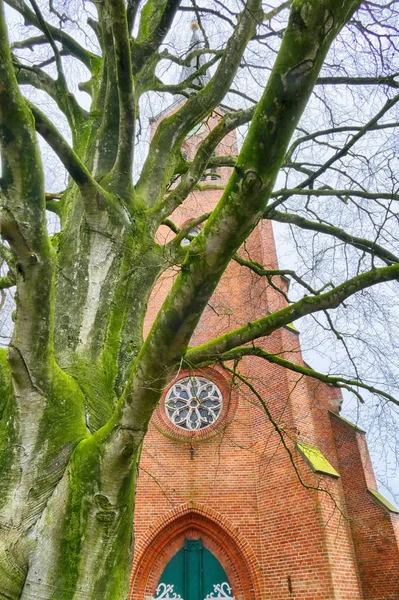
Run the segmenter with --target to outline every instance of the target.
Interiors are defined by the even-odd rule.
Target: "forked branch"
[[[69,54],[73,56],[80,61],[92,72],[99,60],[98,56],[82,47],[75,39],[64,31],[46,22],[46,27],[51,34],[54,40],[59,42],[65,47]],[[10,7],[19,12],[24,19],[26,24],[30,24],[35,26],[45,34],[37,17],[33,11],[27,6],[23,0],[4,0]]]
[[[88,170],[49,118],[37,107],[32,102],[25,100],[35,119],[35,126],[37,131],[55,152],[65,167],[71,177],[83,192],[87,194],[91,197],[98,192],[104,194],[105,192],[93,178]]]
[[[153,139],[148,156],[143,167],[141,176],[136,187],[137,193],[150,208],[161,201],[169,181],[173,174],[182,142],[192,128],[196,124],[214,109],[222,100],[228,90],[240,64],[242,56],[248,42],[256,28],[257,22],[256,18],[260,8],[260,0],[248,0],[245,9],[241,14],[235,30],[228,42],[215,74],[206,86],[188,99],[173,115],[163,120],[158,127]],[[165,151],[166,147],[169,151]]]
[[[373,241],[367,239],[352,235],[343,229],[322,222],[312,221],[297,214],[282,212],[271,209],[267,209],[265,213],[265,217],[274,221],[291,224],[305,230],[314,231],[325,234],[339,240],[371,255],[379,258],[388,265],[398,263],[399,257],[394,254],[382,246]]]
[[[359,388],[374,395],[379,396],[398,406],[399,402],[395,397],[381,389],[357,379],[351,379],[338,375],[329,375],[316,371],[310,367],[287,360],[278,355],[268,352],[260,347],[253,346],[238,348],[223,354],[218,362],[224,362],[232,360],[239,360],[245,356],[255,356],[299,374],[322,382],[329,386],[346,390],[352,393],[358,398],[361,403],[366,402],[359,392]]]
[[[119,100],[119,132],[118,149],[115,163],[112,170],[111,178],[114,182],[114,187],[117,183],[118,192],[125,195],[131,190],[135,123],[136,113],[135,109],[134,88],[130,47],[130,42],[125,4],[124,0],[112,0],[108,3],[114,46],[114,58]]]
[[[217,360],[219,356],[230,350],[259,338],[269,335],[278,328],[289,324],[304,316],[327,309],[336,308],[352,295],[379,283],[398,280],[399,276],[399,263],[386,267],[376,268],[352,278],[331,290],[316,296],[306,296],[291,305],[228,333],[205,344],[188,350],[184,357],[191,364],[202,364],[209,361]]]

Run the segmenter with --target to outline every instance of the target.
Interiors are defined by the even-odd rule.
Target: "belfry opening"
[[[365,432],[339,415],[342,399],[340,391],[275,364],[243,356],[238,378],[231,363],[181,369],[166,387],[151,422],[142,453],[135,513],[135,555],[132,570],[130,600],[208,600],[212,599],[259,600],[399,600],[399,513],[378,491],[365,440]],[[284,275],[276,275],[272,285],[245,269],[238,259],[247,257],[278,271],[277,254],[271,222],[261,221],[254,229],[237,260],[231,262],[203,314],[191,343],[196,346],[285,306],[289,282]],[[236,133],[231,131],[218,145],[198,187],[173,214],[173,222],[186,232],[181,244],[187,248],[201,233],[206,217],[217,204],[232,173],[232,166],[219,166],[213,158],[238,156]],[[303,366],[298,329],[289,325],[256,342],[260,348]],[[184,160],[192,161],[199,145],[220,121],[225,111],[220,107],[191,132],[183,144]],[[148,330],[176,276],[170,270],[158,281],[149,305],[146,325]],[[158,232],[158,241],[165,246],[177,234],[163,224]],[[175,104],[152,120],[153,133],[162,119],[173,114],[180,104]],[[192,49],[201,43],[197,26],[192,28]],[[196,65],[186,67],[182,77],[188,77]],[[171,183],[171,191],[180,183]]]

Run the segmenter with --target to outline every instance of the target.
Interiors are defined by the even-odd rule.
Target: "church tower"
[[[237,374],[232,364],[216,365],[202,369],[180,370],[167,386],[150,425],[142,453],[135,513],[135,556],[132,570],[130,600],[232,600],[399,600],[399,512],[378,493],[365,439],[366,433],[340,416],[341,392],[253,356],[241,360]],[[285,295],[290,281],[277,275],[270,283],[232,260],[203,315],[191,344],[197,345],[286,305]],[[232,169],[224,166],[207,170],[199,187],[174,214],[172,219],[179,228],[215,208]],[[279,269],[271,223],[263,221],[256,228],[239,254],[272,269]],[[302,365],[298,330],[287,326],[258,342],[265,350]],[[183,148],[185,157],[191,161],[196,149],[223,114],[220,108],[188,135]],[[152,293],[147,322],[148,329],[173,282],[175,274],[172,269],[164,275]],[[215,156],[238,155],[236,133],[230,133],[217,147]],[[166,244],[174,235],[165,225],[158,233],[160,243]],[[161,119],[177,109],[176,103],[151,123],[154,131]],[[192,46],[201,42],[194,26]],[[196,235],[200,229],[193,227],[190,235]]]

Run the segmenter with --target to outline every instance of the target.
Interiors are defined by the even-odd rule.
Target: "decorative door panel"
[[[201,540],[186,540],[183,548],[176,553],[165,567],[158,584],[154,600],[235,600],[225,572],[222,566],[215,556],[203,545]]]

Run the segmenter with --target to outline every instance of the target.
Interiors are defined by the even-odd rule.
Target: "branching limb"
[[[162,224],[168,227],[169,227],[170,230],[177,235],[180,231],[180,229],[174,222],[167,218],[162,221]]]
[[[177,235],[173,240],[166,245],[166,248],[178,248],[183,240],[186,238],[192,241],[193,237],[189,235],[190,231],[194,228],[201,224],[208,219],[211,213],[208,212],[203,214],[196,218],[191,220],[183,227],[179,230],[176,231]],[[171,222],[167,219],[168,223]]]
[[[399,100],[399,93],[386,102],[379,112],[366,124],[333,156],[329,159],[316,171],[296,187],[302,189],[311,186],[318,177],[327,171],[329,167],[333,165],[338,160],[347,154],[351,148],[375,126],[378,122]],[[285,196],[284,198],[275,200],[275,202],[270,205],[270,208],[275,208],[285,200]]]
[[[118,150],[115,163],[112,170],[111,179],[118,183],[118,193],[125,195],[131,193],[134,140],[135,120],[136,113],[135,109],[134,88],[130,48],[130,43],[126,12],[124,0],[109,0],[109,8],[114,46],[117,85],[119,98],[119,135]]]
[[[98,35],[103,55],[100,71],[98,75],[98,90],[92,104],[92,113],[97,115],[98,126],[93,153],[93,167],[92,174],[99,181],[111,171],[115,164],[119,142],[119,129],[120,125],[119,112],[119,98],[118,87],[115,83],[117,77],[113,33],[109,25],[110,19],[107,6],[103,1],[97,4],[99,14],[99,20],[96,26],[98,30]]]
[[[235,254],[233,258],[238,264],[248,268],[259,276],[267,278],[270,282],[274,276],[290,277],[296,281],[309,292],[317,296],[323,290],[316,290],[311,286],[293,270],[285,269],[268,269],[256,261],[243,259],[239,254]],[[285,294],[284,295],[287,301],[289,300]],[[282,290],[277,290],[282,294]]]
[[[158,60],[163,60],[171,62],[183,67],[189,67],[193,61],[193,60],[204,55],[214,55],[223,56],[223,50],[215,50],[208,48],[198,48],[181,57],[172,54],[166,49],[161,52],[158,56]]]
[[[399,276],[399,262],[391,266],[373,269],[350,279],[329,291],[315,296],[306,296],[289,306],[240,328],[228,333],[205,344],[189,350],[186,355],[188,362],[195,364],[201,364],[208,361],[216,360],[218,356],[230,350],[259,338],[269,335],[278,328],[291,323],[302,317],[319,311],[338,307],[344,301],[354,294],[378,283],[397,280]]]
[[[338,190],[331,188],[327,188],[316,188],[306,189],[298,188],[284,189],[284,188],[272,193],[271,197],[276,198],[290,197],[294,195],[303,196],[328,197],[334,196],[342,198],[357,197],[372,200],[377,200],[382,199],[391,201],[392,200],[399,201],[399,194],[382,192],[371,192],[360,190],[351,189],[347,190]]]
[[[235,369],[237,368],[232,369],[222,362],[222,367],[234,377],[237,377],[252,393],[257,399],[264,410],[269,420],[280,439],[284,448],[288,455],[296,475],[300,484],[306,489],[324,493],[328,495],[340,514],[347,518],[344,514],[341,506],[337,504],[337,500],[331,491],[319,485],[311,485],[305,482],[295,461],[292,450],[292,439],[290,444],[287,442],[288,436],[284,429],[276,420],[273,416],[267,403],[262,396],[248,378],[244,376]]]
[[[84,121],[88,119],[88,114],[78,103],[74,95],[68,92],[60,86],[58,81],[55,80],[39,67],[35,66],[31,67],[23,64],[15,57],[13,57],[17,79],[20,85],[30,85],[45,92],[56,102],[58,107],[63,113],[67,119],[75,142],[79,134],[80,126]]]
[[[55,99],[66,116],[72,132],[76,135],[76,132],[82,122],[83,112],[80,108],[73,95],[69,91],[68,86],[64,72],[60,52],[53,38],[52,34],[48,25],[44,19],[36,0],[29,0],[33,8],[41,30],[43,31],[54,54],[54,59],[58,75],[55,81],[56,95]],[[51,61],[46,61],[46,64]]]
[[[193,73],[185,79],[177,84],[164,84],[157,78],[155,78],[150,88],[152,91],[165,92],[177,95],[180,94],[189,96],[188,89],[192,88],[194,90],[200,90],[201,88],[196,82],[198,78],[206,74],[210,67],[211,67],[219,61],[222,54],[217,53],[214,57],[207,62],[203,64]]]
[[[165,225],[175,234],[175,237],[163,247],[163,253],[166,268],[175,265],[182,265],[188,253],[188,245],[182,244],[182,241],[186,239],[191,243],[196,236],[190,234],[191,230],[201,224],[209,218],[210,213],[204,213],[198,217],[189,221],[184,227],[180,228],[172,221],[169,219],[165,219],[162,224]]]
[[[235,167],[237,159],[237,154],[236,156],[232,155],[224,156],[221,155],[217,156],[211,156],[207,164],[208,168],[231,167],[231,168]],[[249,118],[248,113],[251,114],[254,108],[250,108],[248,112],[245,118]],[[241,118],[244,119],[244,117]]]
[[[251,120],[255,111],[255,107],[250,107],[252,108],[234,113],[229,113],[223,117],[200,145],[192,162],[188,167],[186,172],[178,186],[172,192],[159,206],[154,208],[154,211],[159,214],[158,219],[161,221],[168,216],[184,201],[200,180],[202,174],[207,165],[213,165],[218,166],[218,159],[224,160],[224,157],[212,157],[213,152],[222,139],[230,132]],[[236,159],[230,156],[230,166],[234,166]]]
[[[256,17],[260,9],[260,0],[248,0],[246,7],[240,16],[239,21],[233,34],[227,44],[225,52],[214,75],[208,84],[196,94],[190,97],[187,101],[176,113],[162,121],[158,127],[153,139],[148,156],[143,167],[141,176],[136,187],[137,192],[141,199],[150,207],[155,205],[161,200],[174,171],[183,139],[193,127],[220,103],[229,88],[240,63],[244,50],[256,27]],[[166,147],[169,151],[165,152]]]
[[[212,155],[208,161],[206,165],[207,169],[224,167],[228,167],[232,168],[236,165],[237,155],[215,156]],[[190,162],[186,161],[182,167],[180,164],[176,167],[175,174],[183,174],[187,172],[191,164]]]
[[[226,22],[234,29],[236,25],[234,21],[224,14],[217,10],[207,7],[182,6],[180,6],[178,10],[182,12],[191,12],[195,14],[208,14],[213,15],[219,19],[223,20]]]
[[[26,368],[23,363],[28,364],[32,372],[38,373],[47,368],[52,348],[52,310],[51,306],[54,268],[51,249],[47,234],[43,174],[33,116],[25,100],[21,95],[14,71],[3,12],[3,4],[0,0],[0,143],[7,162],[7,170],[2,194],[1,231],[2,235],[8,242],[18,261],[18,311],[13,336],[12,348],[17,350],[10,349],[11,365],[15,375],[20,377]]]
[[[58,77],[57,81],[62,87],[63,93],[68,93],[67,83],[65,77],[59,51],[57,46],[54,41],[53,37],[47,24],[44,19],[40,10],[35,0],[29,0],[32,6],[38,21],[39,27],[44,33],[54,53],[55,61],[57,69]]]
[[[375,242],[366,239],[351,235],[343,229],[326,224],[322,222],[311,221],[299,215],[290,213],[280,212],[270,208],[265,211],[265,218],[283,223],[288,223],[310,231],[316,231],[331,236],[370,254],[379,258],[389,265],[399,262],[399,257],[389,251]]]
[[[56,127],[33,103],[26,101],[35,119],[35,126],[37,131],[46,141],[58,156],[72,178],[82,191],[90,196],[103,191],[94,179],[88,170],[60,133]]]
[[[363,127],[347,126],[340,126],[318,131],[304,135],[296,139],[291,145],[286,155],[286,162],[291,162],[294,151],[302,144],[317,138],[342,133],[350,133],[356,131],[360,132]],[[385,129],[395,128],[399,127],[399,122],[394,122],[392,123],[385,123],[378,125],[371,126],[367,131],[373,131]]]
[[[281,4],[263,15],[263,21],[270,21],[284,10],[288,9],[291,5],[292,4],[292,0],[287,0]]]
[[[133,72],[136,74],[140,72],[146,62],[158,49],[161,44],[164,40],[180,4],[181,0],[147,0],[147,1],[141,12],[141,18],[139,32],[137,37],[132,46],[132,56]]]
[[[46,26],[54,40],[60,42],[70,54],[79,60],[91,71],[95,68],[99,60],[98,56],[82,47],[74,38],[62,30],[57,28],[46,22]],[[23,0],[4,0],[8,5],[22,15],[26,24],[32,24],[45,34],[37,17],[34,12],[27,6]]]
[[[357,1],[346,3],[334,3],[334,18],[329,19],[326,30],[326,6],[322,3],[313,3],[306,14],[307,24],[303,23],[301,5],[293,4],[289,23],[272,73],[265,91],[257,106],[233,174],[217,206],[199,234],[189,246],[186,259],[142,347],[134,365],[121,402],[120,425],[128,427],[134,415],[134,423],[143,433],[169,377],[184,356],[189,361],[199,364],[237,346],[272,332],[306,314],[329,307],[335,307],[348,296],[375,283],[394,279],[399,276],[399,264],[370,272],[348,281],[330,292],[307,298],[204,345],[186,352],[189,341],[202,313],[231,259],[262,217],[290,140],[310,96],[331,43],[358,5]],[[209,111],[219,94],[230,87],[230,78],[237,69],[249,37],[253,34],[255,22],[260,7],[257,2],[249,2],[229,43],[216,75],[196,96],[192,97],[171,117],[161,122],[153,139],[152,147],[144,167],[137,190],[146,203],[155,202],[161,189],[158,182],[155,188],[148,187],[147,181],[172,177],[177,156],[168,157],[166,162],[158,159],[161,150],[180,144],[205,107]],[[154,160],[156,156],[160,164],[158,172]],[[224,82],[219,81],[222,74],[227,75]],[[194,111],[193,103],[197,103],[199,112]],[[225,59],[235,64],[227,66]],[[309,62],[308,56],[315,57]],[[149,197],[151,190],[155,196]]]
[[[284,368],[322,382],[329,386],[347,390],[352,393],[363,403],[364,399],[359,393],[358,388],[379,396],[398,406],[399,402],[394,396],[374,386],[357,379],[349,379],[341,376],[329,375],[324,374],[304,365],[300,365],[285,359],[278,355],[270,353],[260,347],[241,347],[222,354],[218,362],[222,362],[241,359],[244,356],[255,356],[266,360],[271,363],[276,364]]]
[[[203,184],[197,184],[195,188],[195,189],[200,191],[219,190],[224,190],[225,188],[224,186],[215,184],[207,184],[201,185]]]
[[[344,337],[337,329],[334,325],[333,321],[328,311],[324,310],[323,312],[328,323],[329,328],[333,333],[338,341],[343,345],[345,352],[354,370],[355,375],[357,380],[360,380],[360,378],[357,366],[351,354],[350,350],[346,341]]]
[[[19,41],[15,42],[10,45],[11,50],[18,49],[28,49],[32,51],[34,46],[47,44],[49,43],[48,38],[44,35],[38,35],[40,36],[35,36]]]
[[[394,73],[388,76],[366,77],[320,77],[317,81],[317,85],[363,85],[385,85],[397,89],[399,88],[399,82],[395,80],[399,77],[399,73]]]

